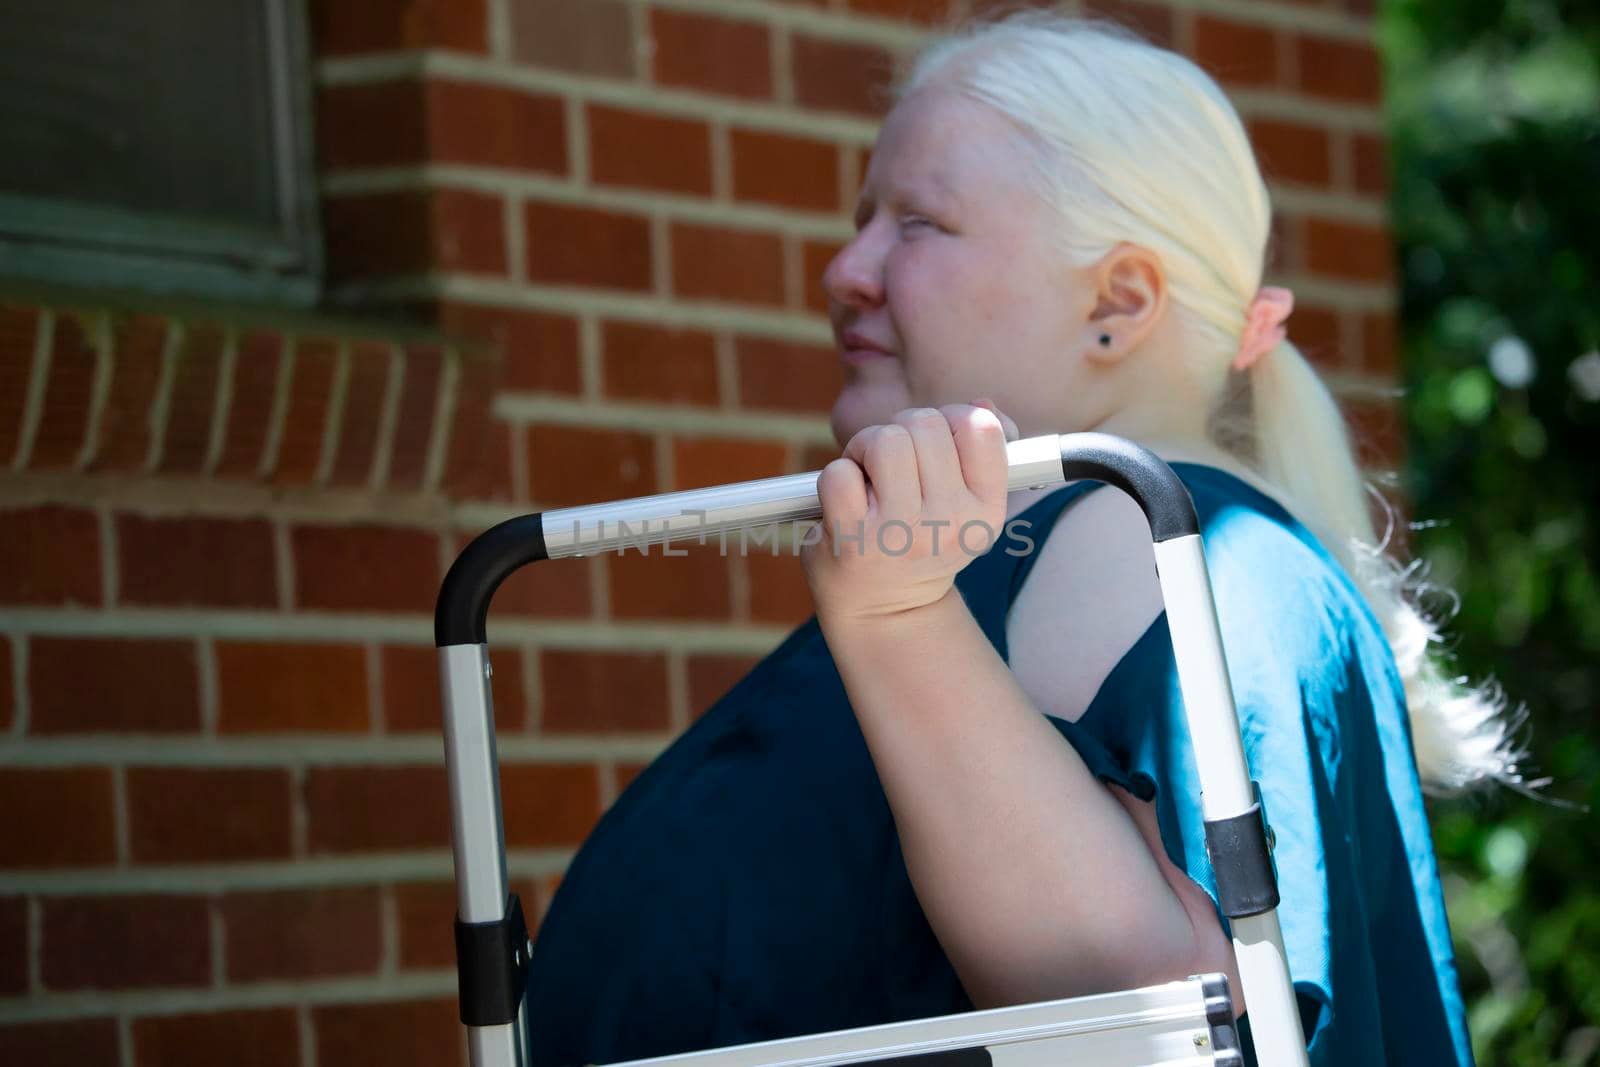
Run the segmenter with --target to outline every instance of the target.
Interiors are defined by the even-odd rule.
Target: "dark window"
[[[0,271],[11,277],[305,303],[317,296],[321,259],[309,131],[309,72],[303,0],[0,0]]]

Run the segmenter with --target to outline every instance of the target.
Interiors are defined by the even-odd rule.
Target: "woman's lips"
[[[856,366],[863,365],[880,360],[893,358],[890,354],[878,349],[864,348],[846,349],[841,352],[841,360],[848,365]]]

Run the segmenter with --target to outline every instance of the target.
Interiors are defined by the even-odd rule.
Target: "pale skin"
[[[844,454],[819,476],[824,536],[802,554],[821,630],[836,661],[892,809],[909,874],[929,922],[974,1004],[982,1008],[1143,986],[1209,970],[1228,973],[1239,1013],[1244,1010],[1233,951],[1206,893],[1170,861],[1161,845],[1153,806],[1097,779],[1041,712],[1072,720],[1081,715],[1108,672],[1162,610],[1143,516],[1125,496],[1094,492],[1057,522],[1007,623],[1012,665],[1002,661],[954,589],[953,578],[973,556],[952,548],[952,532],[977,519],[996,531],[1040,493],[1006,494],[1004,443],[1010,437],[1095,429],[1136,439],[1167,458],[1197,461],[1249,475],[1205,438],[1206,399],[1222,386],[1227,361],[1202,381],[1184,364],[1159,258],[1136,245],[1120,244],[1087,268],[1069,265],[1044,238],[1059,222],[1025,186],[1015,133],[996,113],[945,90],[922,89],[899,103],[885,121],[864,182],[854,237],[823,276],[847,378],[831,417]],[[896,519],[910,526],[906,552],[879,552],[878,530]],[[836,545],[830,531],[858,529],[864,543]],[[907,539],[898,526],[886,542],[898,548]]]

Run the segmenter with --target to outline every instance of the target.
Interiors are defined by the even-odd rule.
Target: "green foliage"
[[[1378,21],[1386,68],[1394,186],[1392,210],[1401,263],[1403,344],[1410,438],[1407,480],[1414,514],[1428,524],[1413,535],[1413,549],[1431,565],[1430,579],[1459,596],[1459,613],[1447,629],[1461,674],[1496,680],[1529,715],[1532,764],[1554,780],[1543,794],[1589,810],[1533,801],[1513,793],[1434,803],[1432,815],[1476,1051],[1482,1065],[1600,1064],[1600,640],[1600,173],[1600,5],[1574,0],[1388,0]]]

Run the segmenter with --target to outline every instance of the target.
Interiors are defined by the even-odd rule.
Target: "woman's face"
[[[1048,244],[1056,220],[1027,184],[1018,135],[998,113],[949,91],[924,88],[895,106],[880,131],[858,204],[856,237],[831,261],[822,278],[846,380],[831,412],[832,431],[841,445],[864,426],[889,422],[900,409],[990,398],[1017,422],[1025,434],[1074,430],[1072,377],[1095,303],[1086,271],[1072,268]]]

